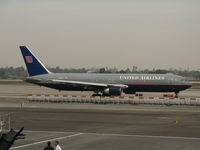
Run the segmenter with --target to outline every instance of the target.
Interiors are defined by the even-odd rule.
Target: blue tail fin
[[[29,75],[29,76],[33,76],[37,75],[46,74],[50,73],[46,67],[38,60],[26,46],[20,46],[20,49],[24,59]]]

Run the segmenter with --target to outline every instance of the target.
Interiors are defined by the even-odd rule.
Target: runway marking
[[[68,134],[72,133],[70,134],[74,133],[78,133],[76,132],[71,132],[57,131],[39,131],[41,130],[34,131],[28,130],[24,130],[24,132],[28,132],[32,133],[30,132],[34,133],[38,132],[43,133],[58,133],[56,134],[62,133],[60,134],[64,133],[62,134],[70,133]]]
[[[160,117],[160,119],[171,119],[168,117]]]
[[[158,136],[144,135],[134,135],[120,134],[108,134],[104,133],[106,134],[102,133],[103,134],[99,133],[84,133],[86,136],[87,134],[94,135],[99,135],[108,136],[112,136],[127,137],[132,137],[147,138],[156,138],[171,139],[176,139],[191,140],[200,140],[200,138],[192,137],[182,137],[168,136]]]
[[[189,140],[200,140],[200,138],[192,137],[183,137],[167,136],[159,136],[143,135],[136,135],[120,134],[115,134],[99,133],[77,133],[75,134],[66,136],[50,139],[37,142],[27,144],[14,147],[10,148],[10,150],[11,150],[27,147],[39,144],[45,143],[49,141],[61,140],[64,139],[73,137],[83,135],[90,135],[103,136],[107,136],[124,137],[130,137],[147,138],[157,138],[168,139],[172,139]],[[30,132],[41,132],[39,131],[27,131]],[[71,132],[61,132],[64,133],[73,133]],[[46,132],[50,132],[52,131],[43,131]],[[52,132],[55,133],[57,132],[53,131]],[[59,132],[58,132],[57,133],[61,133]]]
[[[160,119],[167,120],[174,120],[173,118],[167,117],[159,117]],[[177,120],[174,121],[174,125],[178,125],[179,121]]]
[[[49,141],[60,140],[73,137],[82,135],[83,134],[85,133],[77,133],[75,134],[66,136],[55,138],[42,141],[38,142],[36,142],[28,144],[23,145],[10,148],[12,150],[13,149],[17,149],[26,147],[35,145],[48,142]]]
[[[93,135],[97,135],[110,136],[114,136],[129,137],[137,137],[152,138],[160,138],[175,139],[179,139],[194,140],[200,140],[200,138],[196,137],[184,137],[168,136],[158,136],[154,135],[156,136],[152,135],[137,135],[121,134],[117,134],[101,133],[94,133],[84,132],[80,132],[82,133],[77,133],[75,134],[62,137],[53,139],[49,139],[52,141],[52,140],[56,140],[68,138],[81,135],[88,135],[86,134]],[[76,133],[74,132],[64,132],[48,131],[27,131],[30,132],[40,132],[55,133]],[[46,140],[44,141],[38,142],[41,143],[46,142],[50,140]],[[176,120],[176,123],[178,123],[178,120]],[[38,143],[37,141],[36,143]]]

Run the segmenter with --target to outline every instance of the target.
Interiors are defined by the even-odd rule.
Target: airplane
[[[32,52],[25,46],[19,46],[28,71],[29,76],[26,79],[26,81],[35,84],[59,90],[59,91],[63,90],[70,91],[93,91],[95,96],[101,96],[99,95],[108,96],[119,96],[123,93],[130,94],[136,94],[136,92],[174,92],[176,97],[178,97],[179,92],[186,89],[191,87],[193,85],[184,78],[180,76],[172,74],[120,74],[86,73],[54,73],[50,72]]]

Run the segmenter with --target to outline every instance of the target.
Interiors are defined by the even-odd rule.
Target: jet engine
[[[122,88],[120,87],[114,86],[113,86],[106,88],[103,92],[103,94],[116,96],[120,96],[122,92]]]

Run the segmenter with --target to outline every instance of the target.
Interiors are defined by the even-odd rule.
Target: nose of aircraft
[[[181,80],[183,84],[186,88],[186,89],[192,87],[192,83],[187,80],[188,79],[182,78]]]
[[[189,83],[188,86],[188,87],[192,87],[192,83],[189,82],[187,83]]]
[[[192,87],[192,83],[188,81],[185,81],[185,86],[186,84],[188,88]]]

